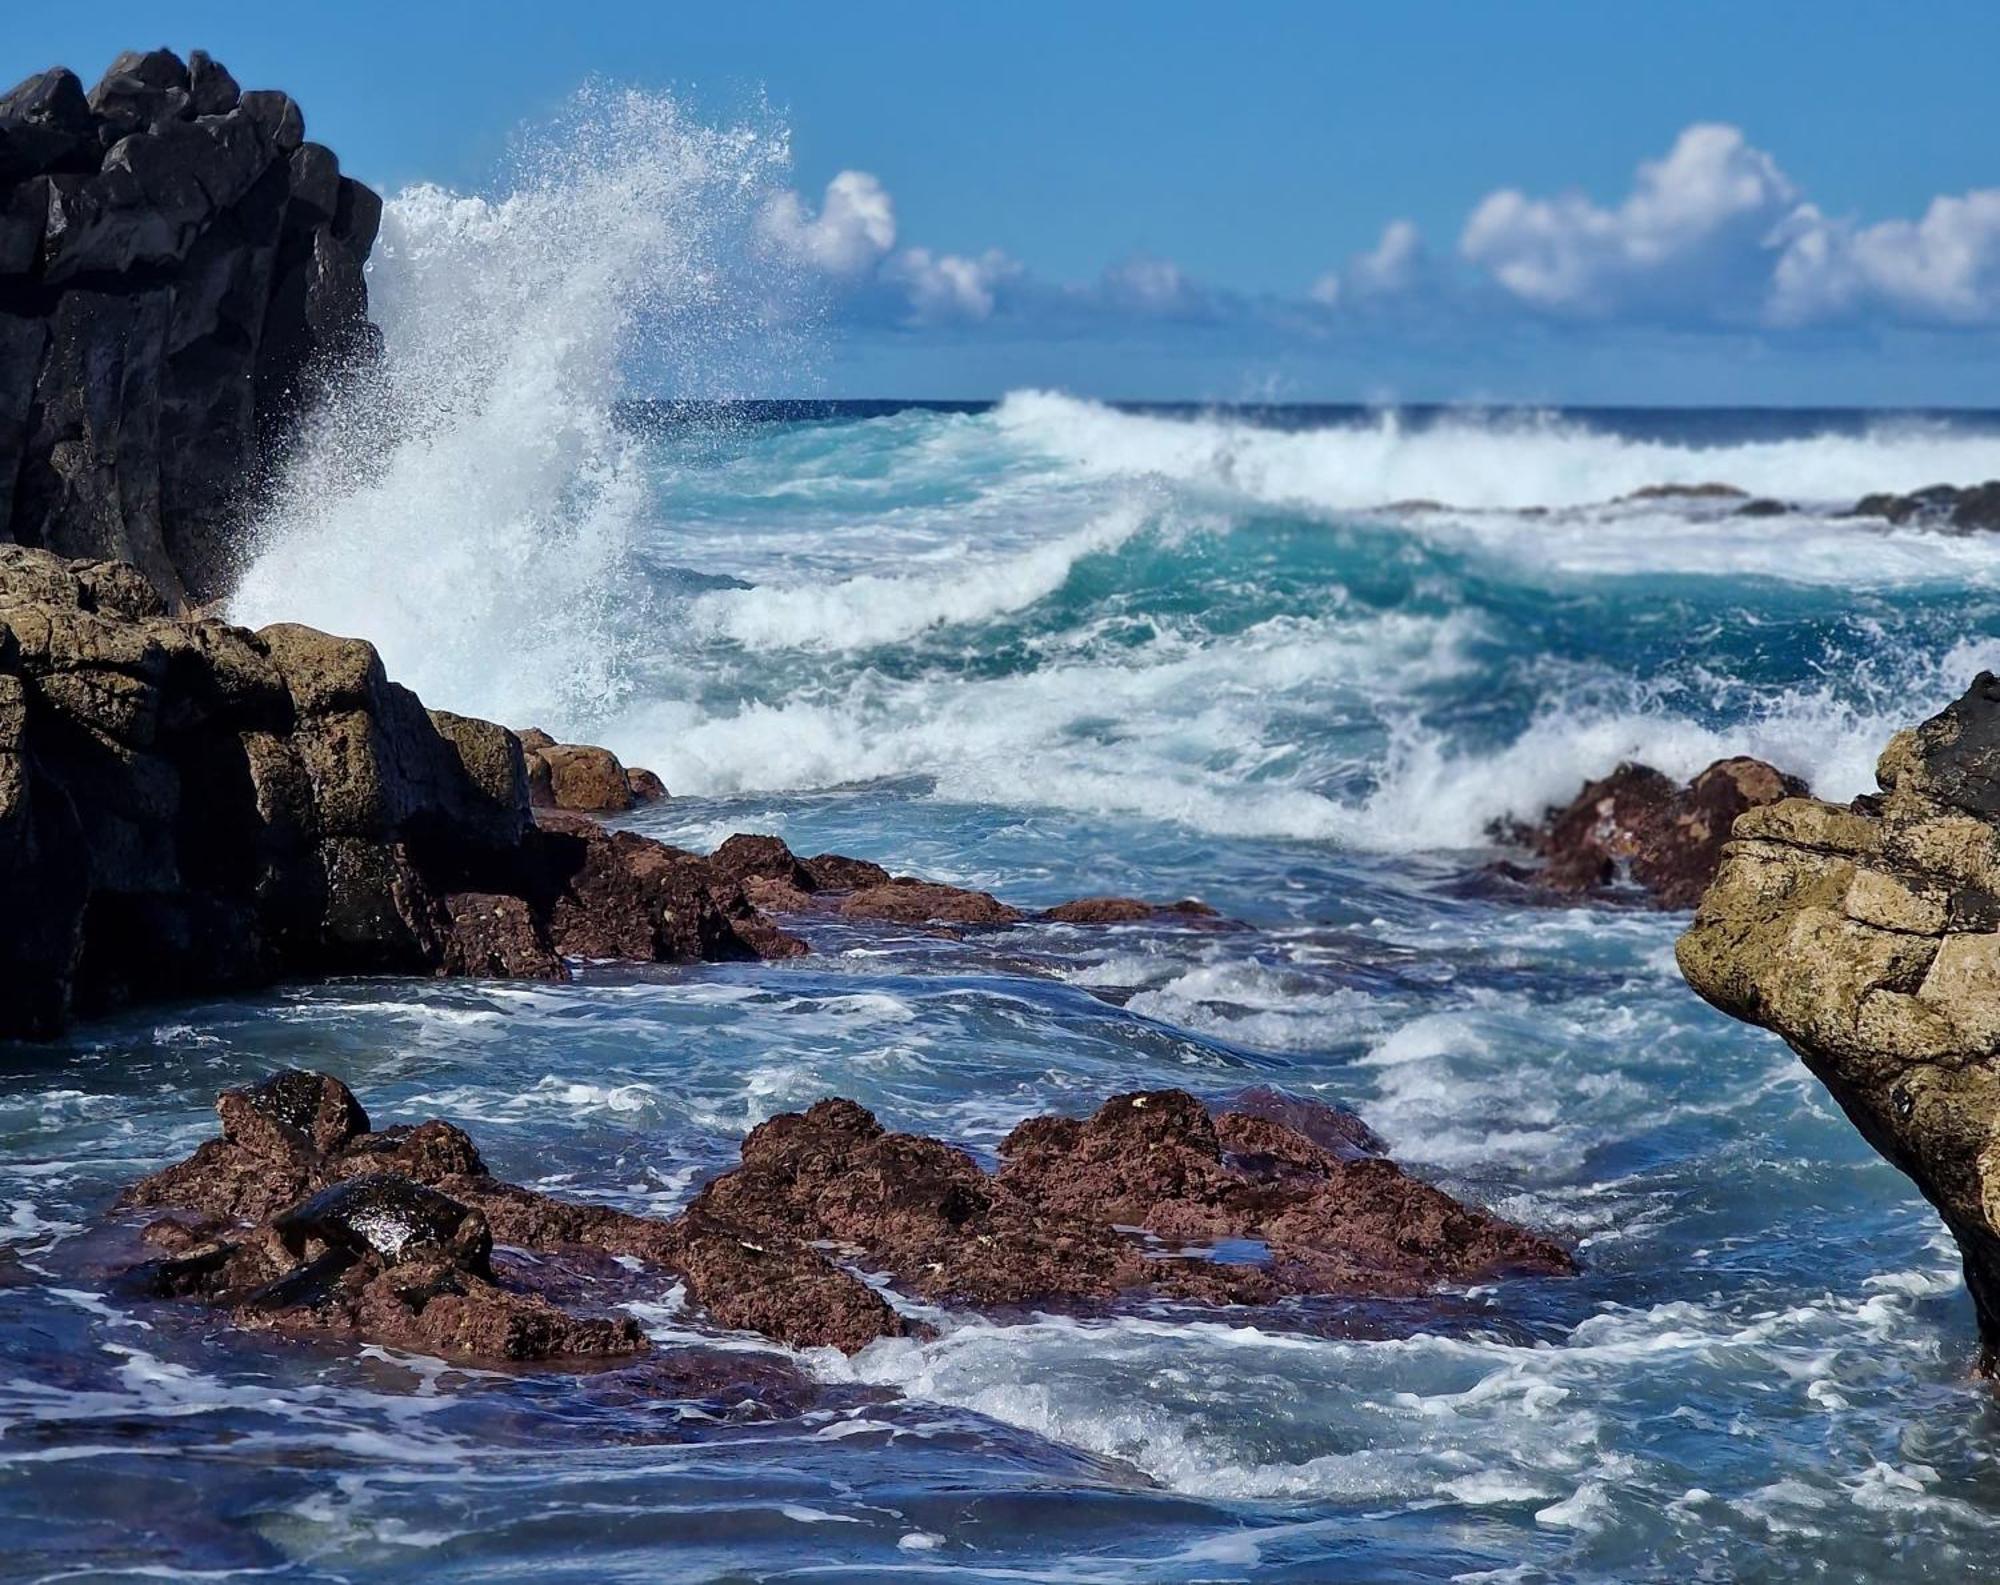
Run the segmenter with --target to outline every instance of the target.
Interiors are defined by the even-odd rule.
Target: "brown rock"
[[[1715,762],[1682,788],[1651,767],[1623,763],[1607,777],[1588,784],[1567,808],[1551,811],[1541,828],[1518,833],[1545,861],[1531,879],[1549,890],[1572,895],[1598,893],[1627,881],[1643,889],[1658,907],[1690,908],[1714,874],[1735,819],[1745,811],[1806,793],[1805,783],[1755,759],[1740,757]]]
[[[627,767],[625,774],[631,802],[635,805],[642,805],[666,800],[670,793],[661,778],[651,770],[638,767]]]
[[[1040,917],[1048,921],[1084,925],[1094,925],[1181,919],[1211,919],[1219,917],[1216,910],[1194,899],[1186,899],[1170,904],[1152,904],[1139,899],[1114,896],[1098,896],[1075,899],[1044,911]]]
[[[856,891],[885,885],[891,880],[890,873],[880,865],[869,861],[828,853],[806,859],[800,862],[813,881],[813,889],[824,891]]]
[[[884,920],[909,924],[938,923],[976,925],[1000,925],[1016,923],[1024,917],[1020,911],[998,901],[991,894],[899,876],[885,883],[855,891],[840,904],[840,913],[847,918]]]

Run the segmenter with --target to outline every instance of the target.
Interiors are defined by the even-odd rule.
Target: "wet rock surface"
[[[1160,905],[1129,897],[1103,896],[1078,899],[1032,915],[983,891],[893,874],[878,864],[832,853],[801,859],[777,836],[739,833],[726,840],[709,859],[716,871],[738,882],[757,907],[779,914],[823,913],[850,920],[919,925],[994,927],[1017,924],[1029,919],[1080,925],[1143,923],[1198,924],[1219,919],[1215,910],[1192,898]]]
[[[71,1018],[127,1003],[334,974],[447,974],[563,980],[566,956],[667,962],[791,955],[803,950],[701,858],[579,816],[531,811],[521,742],[496,724],[433,710],[386,677],[373,646],[285,623],[252,632],[216,621],[176,618],[136,568],[0,544],[0,1036],[51,1036]]]
[[[1683,973],[1694,989],[1720,1010],[1783,1035],[1874,1147],[1913,1179],[1941,1215],[1960,1246],[1989,1371],[2000,1358],[2000,822],[2000,679],[1983,673],[1958,702],[1887,744],[1876,771],[1882,792],[1845,807],[1800,797],[1756,808],[1739,819],[1722,863],[1676,953]]]
[[[1880,493],[1863,497],[1852,509],[1855,516],[1879,517],[1897,525],[1911,525],[1954,532],[2000,532],[2000,479],[1983,483],[1964,487],[1941,484],[1906,494]]]
[[[1184,1091],[1116,1096],[1089,1119],[1048,1116],[1025,1121],[1002,1143],[997,1173],[942,1140],[888,1131],[855,1102],[835,1098],[761,1124],[743,1142],[740,1165],[710,1181],[672,1221],[554,1198],[493,1177],[465,1133],[445,1121],[376,1130],[346,1088],[324,1074],[288,1073],[218,1098],[222,1135],[127,1191],[124,1207],[170,1213],[144,1233],[158,1255],[129,1274],[135,1292],[211,1303],[248,1327],[327,1331],[445,1354],[515,1360],[616,1357],[646,1346],[630,1321],[570,1309],[589,1284],[559,1285],[584,1257],[621,1256],[682,1280],[690,1300],[713,1325],[757,1331],[788,1346],[853,1349],[919,1329],[857,1272],[880,1273],[912,1300],[1006,1312],[1024,1306],[1090,1306],[1157,1297],[1199,1303],[1262,1304],[1302,1294],[1405,1295],[1511,1272],[1557,1274],[1575,1269],[1561,1245],[1446,1195],[1372,1152],[1378,1143],[1351,1113],[1273,1091],[1243,1097],[1260,1110],[1212,1111]],[[521,1265],[517,1250],[554,1258],[554,1267]]]
[[[1568,897],[1610,896],[1635,889],[1657,907],[1692,908],[1715,873],[1734,822],[1746,811],[1808,794],[1806,783],[1754,758],[1738,757],[1715,762],[1682,787],[1650,766],[1622,763],[1610,775],[1587,784],[1569,806],[1551,810],[1539,826],[1498,833],[1531,850],[1541,862],[1533,868],[1506,866],[1502,872],[1542,890]]]
[[[372,364],[380,338],[368,319],[364,268],[383,208],[376,194],[342,174],[332,150],[307,140],[301,108],[282,92],[243,92],[222,65],[198,51],[188,60],[157,50],[121,55],[91,92],[65,68],[39,72],[0,97],[0,537],[74,556],[131,562],[169,605],[217,599],[233,584],[244,522],[320,391]]]

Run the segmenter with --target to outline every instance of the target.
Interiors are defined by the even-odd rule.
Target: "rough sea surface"
[[[151,1009],[0,1054],[0,1578],[481,1581],[1961,1580],[2000,1550],[2000,1408],[1970,1373],[1975,1341],[1952,1250],[1933,1217],[1773,1038],[1710,1013],[1678,980],[1669,949],[1682,920],[1634,908],[1553,910],[1471,883],[1496,818],[1530,815],[1627,756],[1684,776],[1725,752],[1764,754],[1835,797],[1864,790],[1880,743],[2000,660],[2000,544],[1840,517],[1859,492],[2000,476],[2000,420],[1963,415],[1139,412],[1038,392],[985,408],[641,422],[613,402],[623,326],[587,318],[532,269],[548,219],[532,189],[500,204],[420,191],[393,207],[378,283],[397,377],[462,343],[481,352],[392,444],[334,424],[246,584],[235,614],[363,633],[430,703],[602,741],[660,772],[677,796],[631,823],[695,848],[759,830],[1042,905],[1090,891],[1202,897],[1250,930],[1028,928],[982,937],[814,926],[815,955],[788,964],[586,972],[570,987],[365,981]],[[509,1178],[642,1211],[671,1212],[759,1120],[834,1093],[984,1154],[1023,1116],[1168,1084],[1216,1097],[1263,1082],[1354,1105],[1413,1170],[1575,1244],[1584,1273],[1381,1305],[1305,1303],[1267,1312],[942,1320],[937,1339],[799,1357],[814,1390],[674,1399],[559,1371],[511,1375],[348,1346],[234,1335],[207,1316],[118,1298],[100,1223],[118,1187],[211,1134],[213,1094],[285,1063],[338,1073],[382,1122],[451,1117]],[[666,1280],[638,1312],[663,1346],[773,1353],[755,1337],[713,1335]],[[1610,502],[1643,486],[1715,481],[1799,503],[1793,516],[1745,520],[1717,499]],[[502,357],[456,320],[497,314],[519,332]],[[468,259],[500,272],[468,310]],[[587,201],[641,214],[618,182]]]

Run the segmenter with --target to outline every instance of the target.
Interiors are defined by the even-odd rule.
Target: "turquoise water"
[[[432,487],[397,472],[275,536],[239,607],[367,634],[429,702],[596,737],[660,771],[678,796],[631,823],[696,848],[754,829],[1042,904],[1097,890],[1206,899],[1248,930],[1030,928],[961,940],[818,924],[811,958],[777,965],[587,972],[574,987],[351,982],[149,1010],[0,1058],[0,1575],[29,1579],[268,1576],[290,1580],[1959,1580],[1991,1554],[2000,1517],[2000,1429],[1947,1240],[1906,1182],[1874,1157],[1777,1041],[1706,1010],[1673,971],[1674,915],[1533,908],[1472,882],[1493,819],[1530,813],[1628,755],[1685,775],[1723,752],[1762,752],[1840,797],[1863,790],[1879,744],[2000,657],[2000,546],[1837,517],[1859,490],[2000,475],[2000,425],[1974,418],[1496,414],[1458,416],[1147,414],[1028,392],[987,411],[595,430],[514,478],[519,513],[454,507],[450,481],[496,443],[480,423],[427,439]],[[985,1152],[1021,1117],[1148,1085],[1218,1096],[1267,1081],[1354,1105],[1415,1171],[1574,1243],[1584,1272],[1393,1304],[945,1323],[937,1340],[797,1358],[705,1328],[667,1281],[639,1311],[664,1348],[728,1349],[745,1385],[692,1399],[615,1377],[489,1374],[381,1351],[233,1336],[200,1316],[116,1300],[99,1220],[116,1187],[207,1135],[213,1092],[287,1062],[339,1073],[381,1120],[458,1119],[504,1175],[644,1211],[671,1212],[760,1119],[834,1093]],[[1645,484],[1717,479],[1804,503],[1790,518],[1729,519],[1730,502],[1606,502]]]

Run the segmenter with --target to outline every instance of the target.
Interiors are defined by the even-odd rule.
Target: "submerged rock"
[[[496,724],[432,710],[387,678],[373,646],[284,623],[254,633],[216,621],[173,618],[137,569],[0,544],[0,1036],[51,1036],[71,1017],[122,1004],[329,974],[452,974],[563,980],[566,956],[674,961],[790,955],[803,950],[700,857],[573,815],[531,814],[521,742]]]
[[[353,1095],[326,1075],[291,1073],[218,1098],[223,1135],[129,1189],[124,1205],[174,1212],[145,1235],[165,1256],[135,1273],[143,1292],[215,1303],[248,1325],[331,1330],[431,1351],[519,1359],[625,1354],[644,1345],[624,1324],[568,1315],[522,1283],[495,1251],[625,1257],[676,1277],[714,1325],[754,1330],[792,1347],[856,1348],[913,1330],[886,1297],[830,1253],[885,1276],[910,1298],[1000,1310],[1026,1305],[1098,1305],[1155,1295],[1203,1303],[1266,1303],[1298,1294],[1408,1294],[1509,1272],[1566,1273],[1574,1264],[1560,1245],[1444,1194],[1370,1151],[1378,1143],[1350,1113],[1270,1093],[1258,1112],[1211,1110],[1181,1090],[1114,1097],[1091,1118],[1041,1117],[1024,1122],[1004,1141],[997,1175],[945,1141],[888,1131],[857,1103],[836,1098],[762,1124],[743,1141],[740,1166],[715,1178],[671,1222],[553,1198],[492,1177],[463,1132],[442,1121],[372,1132]]]
[[[1963,697],[1935,717],[1892,738],[1877,767],[1882,793],[1843,807],[1798,796],[1757,808],[1740,818],[1717,875],[1676,950],[1682,973],[1715,1007],[1784,1036],[1877,1151],[1910,1176],[1940,1213],[1960,1246],[1988,1370],[2000,1361],[2000,679],[1982,673]]]
[[[1636,886],[1659,908],[1691,908],[1714,875],[1734,822],[1744,811],[1807,794],[1806,783],[1754,758],[1738,757],[1714,762],[1683,788],[1652,767],[1625,762],[1604,778],[1588,783],[1570,805],[1550,811],[1540,826],[1511,833],[1540,857],[1540,868],[1514,872],[1536,886],[1568,896],[1606,895],[1622,885]]]
[[[372,365],[380,338],[368,319],[364,266],[381,221],[380,197],[342,174],[332,150],[305,140],[301,109],[280,92],[241,93],[228,71],[198,51],[190,63],[160,49],[121,55],[89,95],[67,69],[39,72],[0,97],[0,540],[133,563],[170,607],[224,596],[236,576],[243,527],[284,450],[325,388]]]
[[[2000,479],[1965,487],[1940,484],[1906,494],[1877,493],[1861,498],[1853,509],[1853,515],[1883,518],[1892,523],[1960,532],[2000,531]]]
[[[739,833],[726,840],[708,860],[716,871],[740,883],[756,906],[778,914],[832,913],[851,920],[876,920],[906,924],[1001,926],[1022,922],[1030,915],[984,892],[891,873],[876,863],[835,854],[800,859],[776,836]],[[1046,922],[1086,925],[1144,922],[1191,924],[1219,919],[1215,910],[1192,898],[1160,905],[1129,897],[1103,896],[1077,899],[1033,916]]]
[[[1038,917],[1051,922],[1087,925],[1149,922],[1163,919],[1184,921],[1213,920],[1220,917],[1215,909],[1195,899],[1185,899],[1169,904],[1154,904],[1135,898],[1116,896],[1096,896],[1076,899],[1043,911]]]

